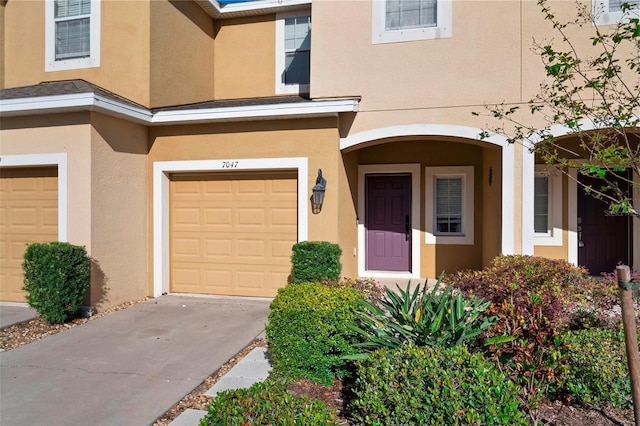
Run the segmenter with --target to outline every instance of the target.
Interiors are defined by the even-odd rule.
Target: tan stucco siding
[[[82,78],[143,105],[149,106],[149,33],[149,3],[141,1],[101,1],[101,20],[100,67],[61,71],[45,72],[45,1],[9,1],[5,7],[5,56],[12,59],[5,62],[5,87],[27,86],[45,81],[53,81]]]
[[[154,0],[150,4],[151,27],[150,68],[150,103],[152,107],[185,104],[214,99],[214,66],[213,62],[214,48],[214,21],[195,2],[189,1],[174,2]]]
[[[317,170],[321,168],[328,185],[321,214],[312,214],[309,204],[307,219],[309,240],[320,240],[339,242],[338,218],[342,211],[339,201],[340,187],[338,136],[336,118],[291,120],[233,123],[214,125],[172,126],[152,128],[150,136],[151,146],[148,158],[148,193],[151,194],[153,189],[153,172],[154,162],[161,161],[266,159],[301,157],[307,158],[308,172],[304,185],[308,188],[309,197],[317,176]],[[152,271],[153,253],[153,235],[149,235],[149,270]],[[149,223],[153,223],[153,197],[150,197],[148,206],[149,216]],[[153,276],[149,276],[149,290],[153,287]],[[225,173],[219,170],[215,173]]]
[[[5,29],[6,25],[5,18],[5,14],[6,0],[0,0],[0,89],[4,88],[5,62]]]
[[[385,109],[464,105],[475,103],[519,100],[520,90],[520,2],[513,1],[485,3],[469,1],[453,2],[453,38],[382,44],[372,44],[371,2],[317,2],[313,4],[312,70],[311,93],[313,97],[362,95],[361,111]]]
[[[214,63],[215,91],[216,99],[227,99],[272,96],[275,94],[275,19],[274,15],[257,17],[216,21]]]
[[[483,180],[487,180],[483,158],[488,157],[487,162],[496,154],[484,156],[481,146],[437,140],[422,140],[418,141],[397,141],[365,148],[357,152],[359,165],[378,164],[420,163],[420,199],[411,201],[420,203],[420,277],[437,277],[444,269],[448,272],[465,269],[477,269],[482,267],[484,259],[484,247],[493,252],[495,245],[499,246],[500,230],[495,228],[495,218],[485,219],[485,211],[499,212],[501,208],[499,196],[493,195],[486,199],[482,196],[485,189]],[[474,166],[474,241],[472,245],[448,244],[425,244],[425,209],[433,205],[425,199],[425,167],[444,166],[470,166]],[[498,242],[483,243],[485,231],[490,233],[491,238],[498,238]],[[488,162],[490,167],[494,162]]]
[[[147,296],[147,238],[148,234],[147,213],[147,180],[146,164],[147,142],[147,128],[98,114],[92,114],[91,153],[91,233],[93,266],[90,299],[85,302],[102,310],[121,303]]]
[[[91,130],[89,122],[89,114],[85,113],[51,116],[39,116],[27,118],[2,119],[0,135],[0,157],[7,155],[59,154],[64,153],[67,157],[67,230],[67,238],[69,243],[87,246],[87,250],[91,253],[91,200],[92,196],[91,185]]]

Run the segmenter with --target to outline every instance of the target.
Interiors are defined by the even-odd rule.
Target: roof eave
[[[154,126],[159,125],[192,124],[277,119],[310,118],[332,116],[345,112],[358,112],[358,99],[324,100],[275,104],[217,108],[173,110],[158,111],[154,113],[144,108],[137,107],[92,93],[76,94],[0,100],[0,118],[84,111],[94,111],[124,119],[135,123]]]
[[[251,1],[240,3],[222,5],[218,0],[195,0],[196,3],[210,16],[214,19],[220,19],[266,14],[286,11],[306,7],[311,5],[311,0],[269,0]]]

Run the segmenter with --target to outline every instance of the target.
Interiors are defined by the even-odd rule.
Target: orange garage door
[[[221,173],[208,175],[172,175],[170,188],[171,196],[171,292],[274,297],[278,288],[286,285],[290,267],[291,247],[297,240],[297,175],[290,173],[247,173],[235,175]]]
[[[0,300],[24,302],[22,263],[27,242],[45,242],[56,241],[58,237],[58,189],[57,168],[1,168],[0,173]]]

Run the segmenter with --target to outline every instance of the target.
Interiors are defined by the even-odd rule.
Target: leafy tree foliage
[[[532,51],[542,59],[547,78],[540,84],[540,92],[524,107],[505,104],[486,106],[488,114],[500,122],[490,132],[509,134],[509,143],[522,143],[548,164],[553,164],[570,176],[569,170],[573,169],[582,175],[596,178],[597,185],[580,183],[588,193],[607,202],[611,212],[629,214],[640,217],[640,207],[633,205],[631,188],[639,186],[640,178],[640,31],[639,21],[640,4],[626,3],[622,5],[623,19],[615,25],[595,26],[598,16],[605,11],[578,2],[576,18],[567,22],[555,13],[548,0],[537,0],[541,12],[559,37],[552,39],[534,40]],[[557,138],[551,129],[561,125],[576,143],[568,143],[568,138]],[[590,30],[592,34],[589,47],[578,35]],[[489,131],[482,131],[481,138],[489,137]],[[521,109],[530,111],[531,115],[523,114]]]

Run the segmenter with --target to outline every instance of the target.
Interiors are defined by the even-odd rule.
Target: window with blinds
[[[387,31],[392,30],[400,30],[404,29],[433,27],[437,26],[437,0],[386,0],[385,28]]]
[[[285,85],[298,84],[309,84],[310,78],[310,58],[311,16],[298,16],[284,19],[284,42],[285,66],[283,78]]]
[[[537,233],[545,234],[549,232],[549,208],[550,204],[549,199],[549,177],[545,175],[538,176],[535,176],[534,185],[534,232]]]
[[[638,4],[637,0],[609,0],[608,5],[609,12],[615,12],[622,11],[622,5],[625,3],[629,4],[631,10],[632,9],[636,9],[638,8]]]
[[[55,39],[55,60],[63,60],[75,58],[84,58],[90,56],[91,36],[91,0],[55,0],[54,5]]]
[[[463,177],[435,177],[435,208],[436,234],[461,234],[463,231],[462,225],[463,205]]]

